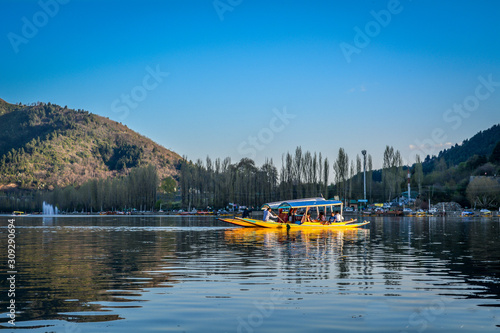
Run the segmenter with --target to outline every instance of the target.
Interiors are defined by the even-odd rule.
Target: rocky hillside
[[[131,168],[152,164],[156,166],[160,179],[177,175],[177,166],[181,157],[121,124],[103,117],[81,110],[74,110],[49,103],[38,103],[34,105],[17,105],[8,103],[0,99],[0,190],[10,188],[43,189],[56,186],[79,185],[90,179],[110,177],[128,174]]]

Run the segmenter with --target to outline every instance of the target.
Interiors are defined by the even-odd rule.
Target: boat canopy
[[[321,201],[323,202],[328,201],[321,197],[317,197],[315,198],[308,198],[289,200],[285,201],[281,201],[269,203],[264,204],[261,208],[262,210],[267,209],[269,208],[274,209],[282,208],[281,205],[286,202],[287,203],[306,202],[316,202]]]
[[[290,201],[284,202],[277,208],[282,209],[290,209],[310,207],[314,207],[335,206],[342,206],[342,201],[334,200],[326,200],[322,198],[320,199],[322,200],[318,200],[312,201],[313,200],[305,201],[304,200],[298,201]]]

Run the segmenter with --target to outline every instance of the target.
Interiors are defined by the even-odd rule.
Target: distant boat
[[[424,211],[420,209],[418,210],[413,213],[407,216],[420,217],[426,217],[427,215],[425,211],[424,213]]]
[[[198,211],[197,210],[196,215],[214,215],[214,213],[209,211]]]
[[[24,213],[26,212],[18,211],[14,211],[12,215],[15,216],[28,216],[29,214]]]
[[[485,209],[481,209],[480,212],[480,216],[483,217],[490,217],[492,216],[492,212],[489,210]]]
[[[461,216],[462,217],[473,217],[475,215],[474,212],[468,211],[462,211]]]

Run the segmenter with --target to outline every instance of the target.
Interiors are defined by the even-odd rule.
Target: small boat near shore
[[[480,217],[492,217],[492,212],[490,210],[486,209],[481,209],[480,212]]]
[[[474,217],[475,215],[475,213],[471,211],[462,211],[461,215],[459,216],[464,217]]]
[[[429,216],[425,211],[421,210],[418,210],[414,212],[413,211],[406,215],[408,217],[425,217]]]

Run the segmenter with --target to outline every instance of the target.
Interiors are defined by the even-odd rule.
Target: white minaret
[[[408,182],[408,203],[409,203],[411,198],[411,194],[410,191],[411,193],[410,180],[410,168],[408,165],[408,172],[407,176]]]
[[[364,179],[364,199],[365,201],[366,200],[366,159],[366,155],[367,151],[366,150],[362,150],[363,160],[364,169],[363,173]],[[364,203],[366,204],[366,201]]]

